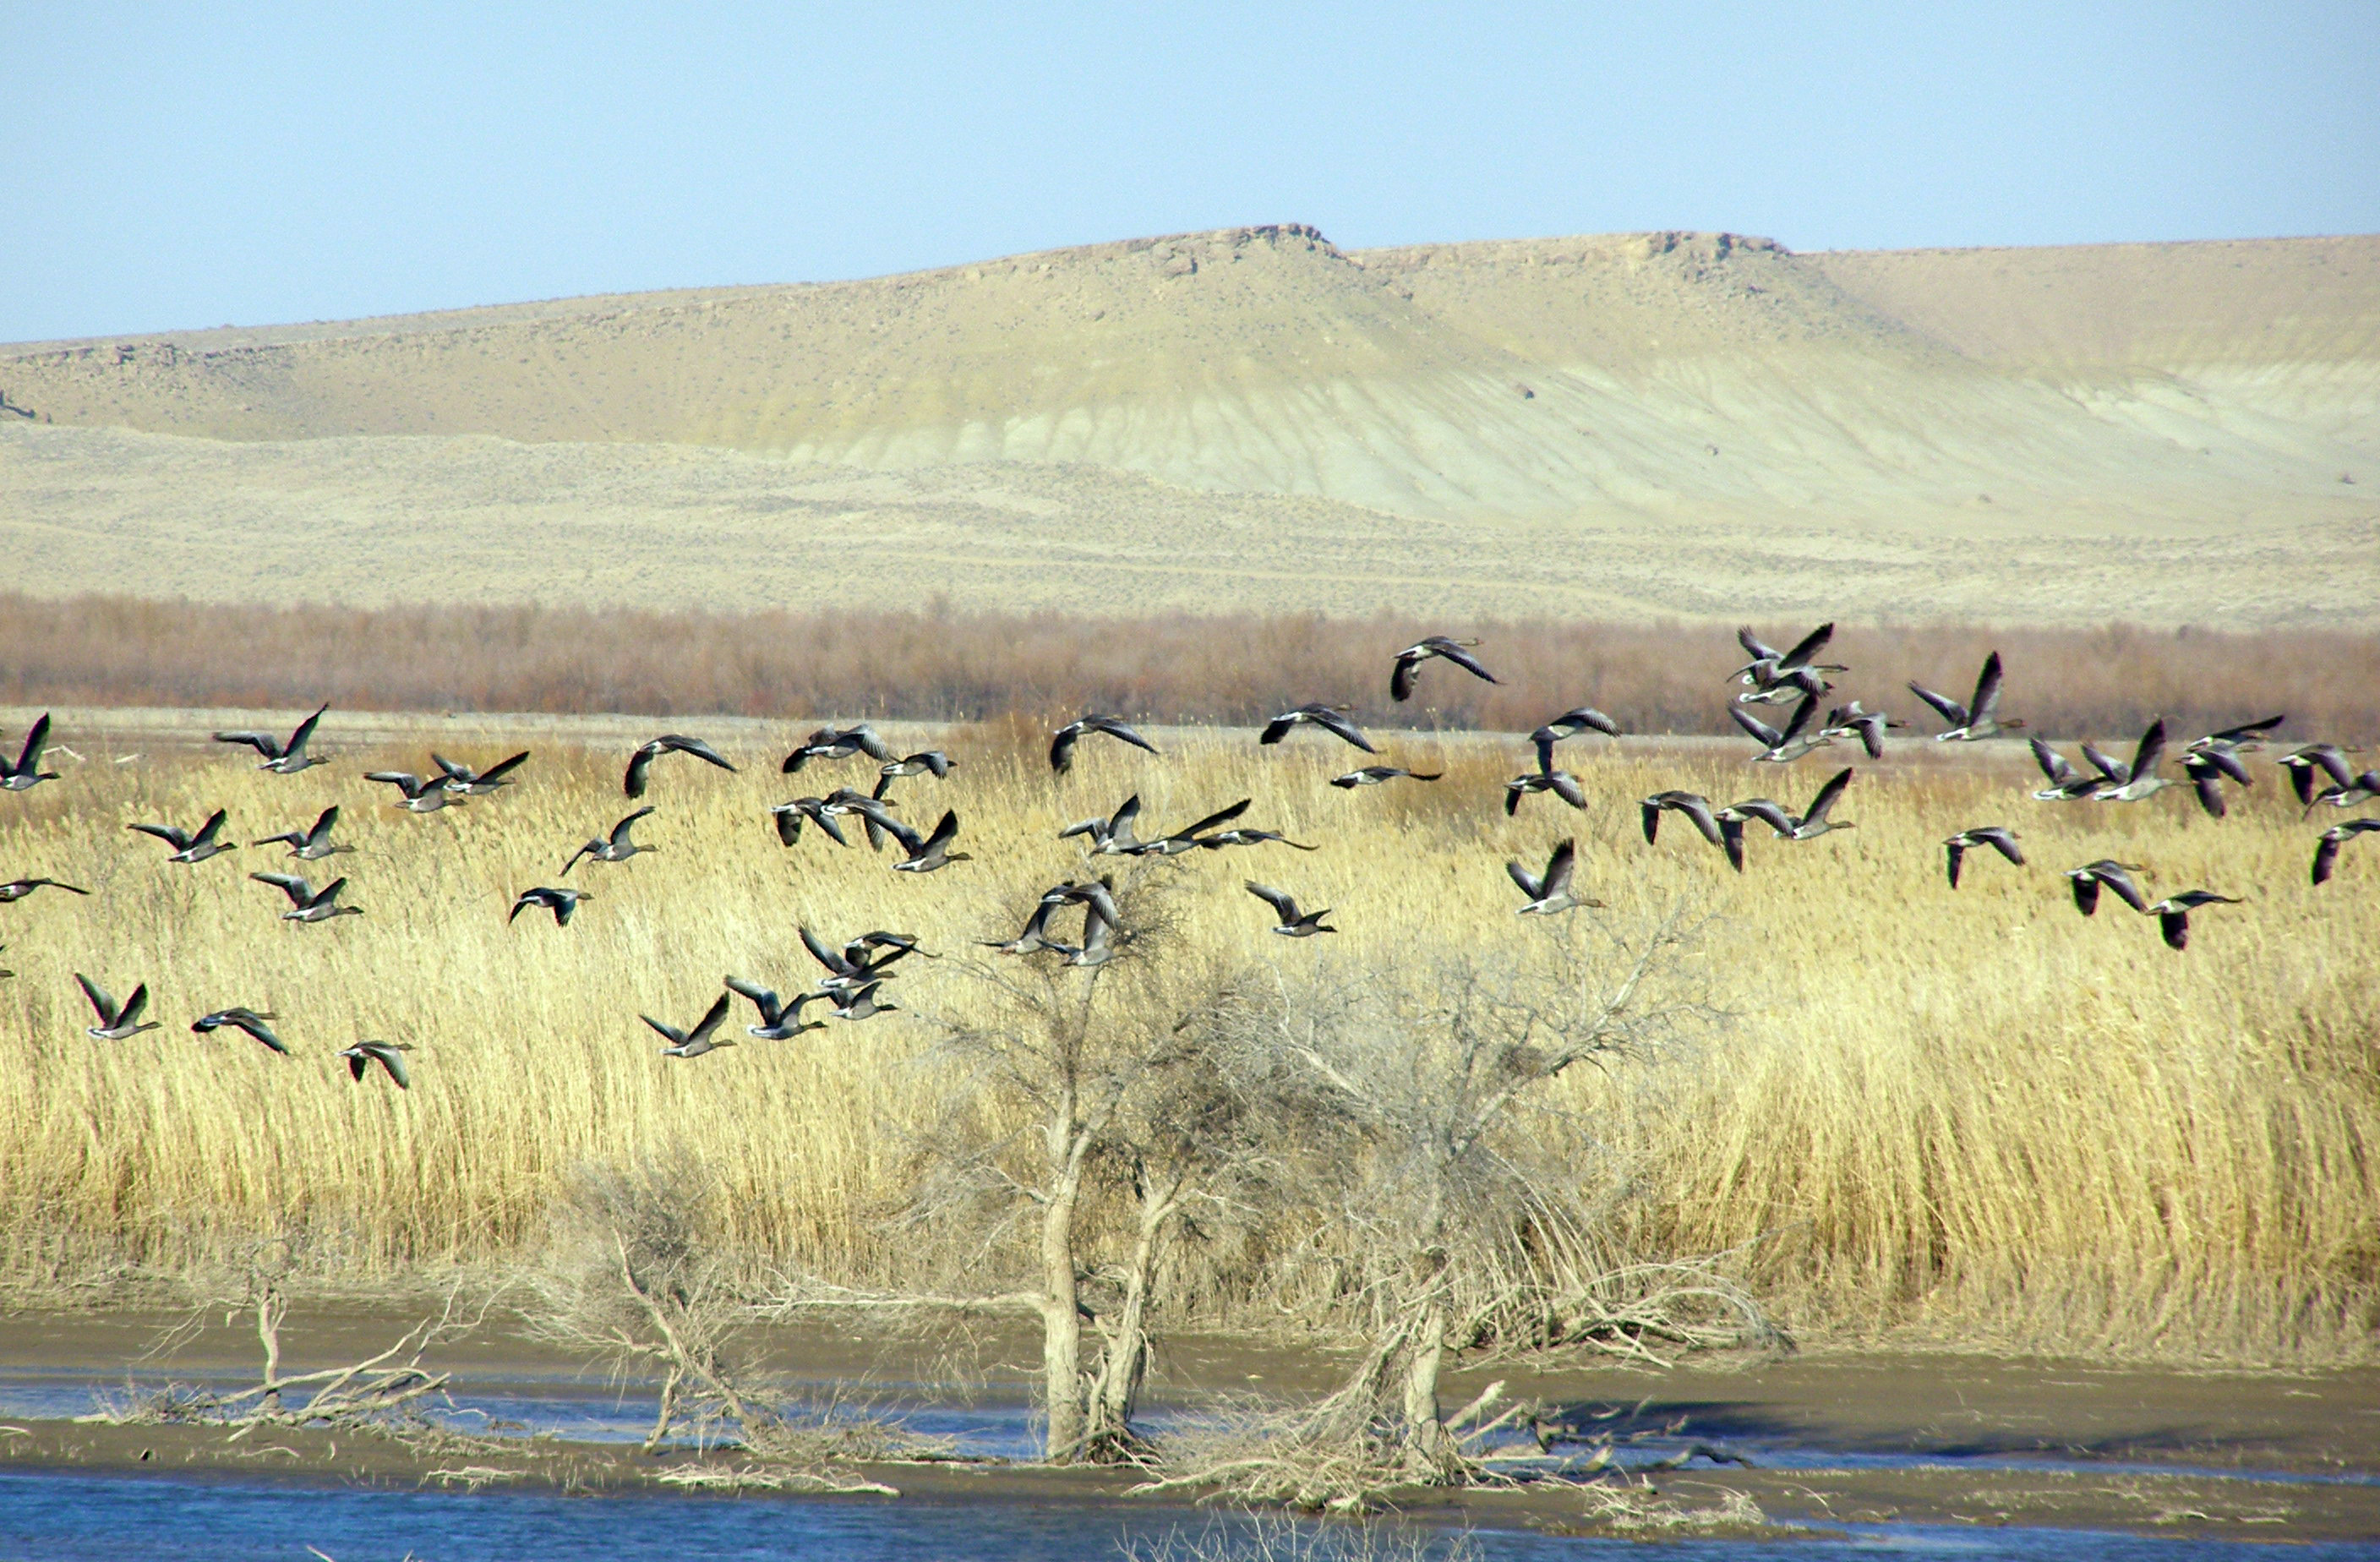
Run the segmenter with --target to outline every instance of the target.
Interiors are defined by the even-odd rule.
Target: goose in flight
[[[2244,787],[2252,787],[2252,779],[2234,750],[2192,748],[2183,753],[2182,768],[2204,812],[2215,818],[2226,817],[2228,808],[2221,783],[2228,779]]]
[[[516,920],[525,909],[540,908],[550,911],[557,927],[567,926],[579,903],[593,897],[592,892],[570,888],[537,886],[522,891],[513,904],[507,918],[508,924]]]
[[[1507,860],[1507,873],[1527,899],[1517,910],[1516,915],[1552,915],[1580,907],[1601,908],[1602,901],[1577,897],[1572,889],[1576,852],[1574,838],[1565,838],[1552,849],[1542,875],[1532,875],[1518,860]]]
[[[954,811],[947,811],[930,835],[921,838],[917,831],[896,822],[887,821],[887,831],[903,848],[907,859],[892,865],[893,871],[916,873],[930,873],[951,863],[973,860],[967,852],[950,850],[960,823]]]
[[[865,836],[871,851],[880,851],[885,837],[894,822],[890,811],[899,806],[888,795],[892,777],[881,775],[871,793],[862,793],[847,787],[838,787],[821,800],[821,815],[837,817],[856,814],[862,819]]]
[[[1818,695],[1804,694],[1781,731],[1766,724],[1739,705],[1730,707],[1730,714],[1745,732],[1762,745],[1763,751],[1753,758],[1759,763],[1791,763],[1821,747],[1831,746],[1833,738],[1823,732],[1804,737],[1815,715]]]
[[[650,766],[658,757],[670,752],[686,753],[732,773],[737,768],[701,739],[678,734],[667,734],[650,740],[638,748],[631,756],[624,776],[624,792],[631,799],[646,795]]]
[[[19,878],[0,884],[0,904],[10,903],[27,897],[42,887],[55,887],[79,896],[88,896],[91,892],[86,889],[50,878],[35,876]]]
[[[2188,752],[2221,751],[2229,755],[2259,750],[2265,747],[2264,737],[2287,720],[2286,714],[2222,729],[2193,739],[2185,747]]]
[[[846,728],[821,727],[815,730],[787,755],[780,767],[783,774],[798,773],[810,761],[841,761],[863,752],[880,762],[892,762],[894,758],[892,749],[869,726],[864,723]]]
[[[1111,876],[1104,875],[1097,881],[1071,882],[1052,887],[1041,897],[1041,905],[1053,909],[1067,903],[1084,906],[1087,917],[1104,921],[1111,927],[1121,926],[1120,909],[1112,896],[1113,885]]]
[[[946,777],[958,762],[942,750],[929,750],[888,762],[880,769],[880,774],[886,777],[908,777],[929,774],[939,780]]]
[[[2101,885],[2110,889],[2135,911],[2145,913],[2150,908],[2131,874],[2142,871],[2141,865],[2121,863],[2111,860],[2099,860],[2066,873],[2072,884],[2072,894],[2078,910],[2086,918],[2095,915],[2098,906]]]
[[[2292,788],[2302,807],[2311,808],[2316,799],[2319,775],[2327,775],[2332,784],[2344,788],[2356,780],[2346,756],[2362,750],[2324,743],[2302,746],[2277,760],[2289,773]]]
[[[218,837],[225,821],[225,812],[218,808],[194,834],[174,826],[137,823],[126,826],[128,830],[158,838],[174,848],[167,860],[173,862],[193,864],[237,848],[237,842],[223,842]]]
[[[776,992],[731,975],[724,978],[727,989],[748,999],[755,1005],[760,1023],[746,1027],[747,1034],[760,1040],[788,1040],[807,1031],[823,1029],[822,1021],[802,1021],[801,1011],[808,1004],[825,1000],[829,995],[820,991],[798,994],[788,1003],[780,999]]]
[[[735,1044],[732,1038],[714,1040],[714,1034],[728,1012],[730,998],[726,993],[721,993],[700,1020],[689,1030],[683,1030],[640,1014],[642,1021],[671,1043],[662,1049],[662,1056],[685,1058],[698,1057],[721,1048]]]
[[[2136,744],[2133,759],[2129,765],[2112,765],[2087,744],[2084,752],[2108,775],[2108,783],[2093,793],[2094,799],[2102,802],[2138,802],[2174,783],[2156,774],[2162,763],[2167,741],[2165,725],[2161,718],[2153,722]]]
[[[1048,759],[1054,773],[1064,774],[1071,770],[1076,743],[1084,737],[1092,734],[1102,734],[1143,750],[1154,755],[1159,753],[1158,750],[1118,717],[1094,713],[1088,713],[1054,731]]]
[[[244,1007],[232,1007],[201,1015],[188,1027],[193,1033],[207,1034],[226,1026],[241,1031],[273,1052],[288,1056],[289,1049],[271,1029],[270,1022],[279,1018],[269,1012],[259,1012]]]
[[[355,847],[333,844],[330,834],[337,825],[340,811],[335,804],[323,810],[310,827],[303,831],[293,830],[250,842],[251,848],[273,844],[285,844],[291,848],[287,855],[300,860],[319,860],[338,853],[352,853]]]
[[[409,1090],[409,1074],[403,1055],[412,1049],[411,1044],[374,1040],[360,1040],[337,1055],[346,1061],[352,1080],[360,1083],[370,1065],[377,1062],[400,1090]]]
[[[363,914],[363,908],[336,903],[347,881],[345,876],[335,879],[319,891],[314,890],[306,879],[287,874],[257,873],[249,875],[252,880],[281,889],[292,902],[292,909],[281,913],[283,919],[304,923],[325,921],[340,916]]]
[[[59,779],[59,775],[40,769],[51,727],[51,715],[45,712],[30,726],[17,761],[0,771],[0,789],[14,791],[28,790],[42,782]]]
[[[1567,771],[1540,769],[1512,777],[1505,785],[1504,807],[1508,817],[1515,816],[1521,798],[1534,792],[1549,791],[1574,809],[1585,810],[1586,802],[1582,785],[1576,776]]]
[[[798,843],[805,820],[814,822],[822,833],[837,844],[848,848],[851,844],[836,822],[835,812],[829,809],[824,799],[817,797],[803,797],[770,809],[780,842],[789,848]]]
[[[806,948],[830,974],[818,984],[822,992],[844,990],[883,979],[890,973],[887,969],[915,949],[914,942],[897,942],[885,946],[882,955],[870,958],[871,943],[868,934],[834,950],[804,924],[796,929]]]
[[[1676,811],[1692,822],[1707,841],[1725,849],[1737,871],[1742,872],[1741,844],[1742,826],[1740,820],[1721,820],[1705,797],[1679,790],[1667,790],[1641,799],[1639,807],[1643,832],[1648,844],[1658,844],[1658,834],[1661,814]]]
[[[2032,752],[2050,786],[2031,794],[2036,800],[2070,801],[2088,799],[2110,778],[2105,775],[2084,775],[2040,738],[2029,738]]]
[[[1258,742],[1265,745],[1278,744],[1297,726],[1310,724],[1332,734],[1363,751],[1376,754],[1378,750],[1363,733],[1340,714],[1349,707],[1314,702],[1303,705],[1276,716],[1260,731]]]
[[[1732,676],[1754,692],[1738,695],[1739,703],[1782,702],[1799,694],[1815,697],[1830,690],[1822,674],[1849,670],[1843,665],[1821,664],[1813,661],[1829,641],[1835,626],[1830,622],[1820,625],[1787,652],[1780,652],[1758,639],[1748,626],[1738,628],[1739,643],[1753,659]]]
[[[375,771],[366,773],[365,779],[396,786],[401,794],[401,800],[395,805],[407,812],[426,814],[451,806],[461,806],[469,793],[450,789],[443,772],[426,778],[407,772]]]
[[[880,982],[871,982],[856,988],[832,990],[825,995],[832,1004],[831,1018],[855,1021],[864,1020],[882,1013],[901,1012],[898,1006],[877,996]]]
[[[514,784],[512,774],[530,757],[529,750],[522,750],[504,760],[483,772],[434,752],[430,757],[443,774],[442,784],[449,792],[466,796],[489,796],[503,787]]]
[[[2338,783],[2324,788],[2315,796],[2313,801],[2341,808],[2353,807],[2380,796],[2380,771],[2365,771],[2349,782]]]
[[[1329,908],[1302,913],[1293,898],[1286,892],[1251,881],[1245,881],[1247,892],[1265,901],[1274,909],[1278,924],[1269,931],[1285,937],[1301,938],[1319,934],[1337,934],[1340,930],[1324,924],[1321,919],[1331,913]]]
[[[290,775],[326,761],[309,755],[308,743],[327,707],[326,702],[298,725],[285,741],[274,734],[260,731],[217,731],[212,734],[213,741],[250,746],[263,757],[257,768]]]
[[[1537,753],[1540,772],[1552,771],[1552,753],[1556,744],[1591,730],[1613,738],[1621,737],[1621,729],[1613,719],[1592,707],[1579,706],[1561,714],[1533,731],[1529,738]]]
[[[2380,831],[2380,819],[2358,818],[2325,830],[2318,840],[2312,866],[2312,884],[2318,886],[2331,879],[2342,847],[2355,835]]]
[[[1797,841],[1811,840],[1832,831],[1857,827],[1854,822],[1831,820],[1830,812],[1853,776],[1853,769],[1846,766],[1822,786],[1805,812],[1795,816],[1769,799],[1754,799],[1719,811],[1717,817],[1722,821],[1732,819],[1740,823],[1755,819],[1768,825],[1777,836]]]
[[[103,1040],[125,1040],[142,1031],[162,1028],[156,1021],[142,1021],[140,1018],[149,997],[145,982],[138,985],[121,1005],[86,976],[76,971],[76,979],[95,1014],[99,1024],[86,1029],[87,1035]]]
[[[1969,704],[1962,705],[1912,680],[1907,687],[1951,725],[1950,729],[1936,736],[1936,741],[1979,740],[2024,726],[2021,719],[2000,719],[1997,714],[2001,689],[2003,668],[1998,652],[1992,651],[1984,663]]]
[[[1490,684],[1500,683],[1469,651],[1480,643],[1476,639],[1458,640],[1434,634],[1396,653],[1390,689],[1394,702],[1402,702],[1411,696],[1422,664],[1433,658],[1443,659]]]
[[[1251,806],[1252,799],[1244,798],[1236,802],[1163,836],[1135,848],[1132,855],[1142,856],[1170,857],[1188,852],[1203,844],[1198,838],[1200,834],[1237,819]]]
[[[2025,860],[2015,834],[2003,826],[1981,826],[1961,831],[1945,840],[1949,885],[1955,891],[1959,886],[1965,854],[1971,849],[1987,847],[1997,850],[2011,863],[2022,866]]]
[[[562,873],[565,876],[581,859],[608,863],[622,862],[641,852],[648,852],[657,848],[637,845],[631,837],[630,832],[637,822],[655,812],[655,805],[646,805],[623,817],[612,827],[608,839],[592,839],[581,846],[565,863]]]
[[[1089,849],[1096,855],[1133,855],[1145,845],[1136,835],[1136,822],[1142,806],[1137,793],[1127,798],[1107,819],[1095,818],[1074,823],[1060,832],[1059,838],[1065,839],[1079,836],[1088,836],[1092,843]]]
[[[1047,933],[1048,921],[1063,900],[1053,900],[1046,894],[1035,906],[1020,933],[1009,941],[978,941],[982,946],[1011,955],[1025,955],[1069,947],[1049,939]]]
[[[1433,782],[1443,777],[1444,773],[1418,773],[1398,766],[1377,765],[1369,766],[1331,778],[1329,784],[1332,787],[1350,790],[1361,787],[1378,786],[1400,777],[1425,782]]]
[[[1885,713],[1865,711],[1860,701],[1854,700],[1847,706],[1831,710],[1821,728],[1822,735],[1830,738],[1856,736],[1872,760],[1882,759],[1885,750],[1885,735],[1888,730],[1902,728],[1908,725],[1892,718]]]
[[[1270,842],[1281,844],[1299,850],[1311,851],[1318,849],[1318,846],[1296,842],[1281,832],[1251,828],[1235,828],[1199,837],[1196,843],[1200,848],[1214,849],[1236,846],[1253,847]]]
[[[1083,945],[1065,950],[1064,963],[1070,967],[1088,969],[1102,966],[1113,959],[1123,945],[1131,941],[1134,934],[1118,930],[1115,924],[1100,914],[1096,904],[1087,905]]]
[[[2222,896],[2204,889],[2192,889],[2160,900],[2146,908],[2146,911],[2158,915],[2163,941],[2177,952],[2185,949],[2188,943],[2190,911],[2210,905],[2243,903],[2240,899]]]

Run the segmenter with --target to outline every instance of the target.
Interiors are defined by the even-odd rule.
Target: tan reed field
[[[500,731],[424,721],[422,741],[286,777],[255,773],[244,750],[157,750],[124,765],[87,741],[58,783],[0,797],[0,875],[41,873],[89,887],[1,905],[0,1232],[19,1278],[205,1261],[254,1232],[303,1229],[324,1273],[361,1281],[452,1263],[500,1265],[532,1240],[560,1183],[585,1162],[691,1153],[721,1178],[718,1237],[760,1266],[789,1258],[862,1282],[894,1275],[905,1256],[882,1213],[900,1185],[904,1131],[934,1095],[934,1027],[978,999],[953,966],[1015,930],[1033,894],[1083,866],[1057,829],[1139,793],[1149,836],[1248,795],[1245,820],[1321,848],[1209,850],[1127,870],[1173,881],[1174,949],[1302,980],[1414,969],[1416,956],[1542,937],[1501,868],[1575,834],[1587,916],[1644,921],[1678,907],[1710,920],[1699,950],[1723,1019],[1691,1047],[1565,1080],[1581,1176],[1603,1180],[1615,1233],[1648,1256],[1718,1252],[1804,1337],[1917,1336],[2123,1355],[2302,1361],[2366,1352],[2380,1317],[2380,848],[2352,841],[2331,885],[2306,882],[2314,836],[2268,763],[2226,821],[2204,818],[2182,787],[2137,806],[2037,803],[2015,745],[1951,753],[1911,742],[1860,772],[1839,812],[1859,827],[1804,844],[1754,837],[1742,877],[1675,815],[1648,847],[1634,799],[1667,786],[1803,806],[1836,762],[1753,767],[1738,747],[1564,747],[1590,798],[1583,814],[1539,795],[1505,818],[1500,782],[1524,765],[1516,741],[1383,739],[1388,757],[1448,777],[1342,793],[1323,783],[1364,756],[1308,732],[1272,750],[1220,729],[1167,738],[1161,760],[1097,738],[1056,778],[1025,723],[949,730],[956,773],[897,785],[904,815],[925,826],[954,806],[971,860],[920,878],[816,835],[780,846],[766,807],[868,775],[864,761],[778,775],[786,747],[727,744],[736,775],[673,755],[655,766],[644,857],[556,876],[566,855],[625,812],[618,752],[540,747],[515,788],[423,818],[397,812],[363,769],[422,767],[428,746],[484,766],[512,750]],[[878,926],[918,934],[942,961],[911,959],[886,989],[908,1011],[686,1061],[663,1058],[638,1014],[690,1025],[731,972],[793,993],[820,974],[795,939],[800,922],[836,941]],[[2249,901],[2198,912],[2185,954],[2118,902],[2079,918],[2058,871],[2106,855],[2142,864],[2152,895],[2204,885]],[[185,868],[127,823],[197,823],[220,805],[240,841],[304,825],[334,801],[354,855],[295,865],[269,847]],[[309,927],[279,921],[285,899],[246,873],[295,869],[319,884],[343,871],[365,915]],[[145,981],[162,1030],[114,1043],[91,1039],[76,970],[122,995]],[[1337,938],[1277,940],[1244,877],[1336,909]],[[413,1089],[349,1082],[335,1051],[366,1035],[412,1043]],[[1955,894],[1944,884],[1941,836],[1995,822],[2022,833],[2028,868],[1977,852]],[[293,1057],[188,1022],[232,1003],[274,1011]],[[566,930],[537,910],[504,920],[520,888],[561,882],[595,891]],[[1184,1302],[1225,1323],[1246,1299],[1203,1294]]]

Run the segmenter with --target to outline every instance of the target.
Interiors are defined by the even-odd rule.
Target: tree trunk
[[[1145,1446],[1130,1425],[1144,1382],[1150,1350],[1146,1317],[1155,1266],[1168,1226],[1178,1212],[1178,1181],[1157,1188],[1142,1186],[1140,1230],[1127,1273],[1124,1300],[1112,1324],[1102,1325],[1105,1338],[1099,1372],[1092,1389],[1087,1443],[1091,1457],[1104,1460],[1130,1459]]]
[[[1433,1301],[1425,1308],[1410,1336],[1402,1395],[1409,1460],[1418,1472],[1435,1478],[1450,1473],[1454,1463],[1452,1441],[1443,1423],[1438,1390],[1444,1352],[1445,1316],[1440,1305]]]
[[[264,1356],[262,1382],[265,1389],[261,1400],[261,1409],[267,1412],[278,1412],[281,1407],[278,1371],[281,1352],[278,1331],[285,1312],[285,1304],[276,1287],[267,1284],[259,1299],[257,1312],[258,1331]]]
[[[1060,1167],[1051,1196],[1044,1211],[1041,1249],[1043,1273],[1044,1395],[1047,1429],[1045,1458],[1050,1463],[1073,1463],[1082,1452],[1087,1431],[1084,1386],[1081,1372],[1081,1319],[1074,1244],[1074,1223],[1080,1181],[1079,1157],[1069,1155]]]

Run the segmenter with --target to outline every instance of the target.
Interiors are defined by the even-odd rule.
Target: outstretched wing
[[[1834,629],[1834,624],[1828,621],[1813,630],[1792,648],[1779,662],[1779,671],[1784,672],[1805,667],[1828,641]]]
[[[1852,779],[1854,769],[1847,766],[1823,786],[1808,808],[1803,819],[1805,824],[1823,822]]]
[[[1544,881],[1533,874],[1516,860],[1507,860],[1507,873],[1527,899],[1533,902],[1544,898]]]
[[[1284,924],[1294,923],[1298,919],[1298,910],[1294,899],[1285,892],[1253,881],[1244,881],[1246,891],[1263,900],[1272,908],[1280,921]]]
[[[212,734],[214,741],[249,746],[268,760],[280,758],[283,751],[278,735],[256,731],[218,731]]]
[[[1573,875],[1576,852],[1575,838],[1566,838],[1552,849],[1542,881],[1543,889],[1546,894],[1558,894],[1568,890]]]
[[[1312,718],[1317,724],[1360,750],[1368,753],[1378,753],[1377,748],[1353,725],[1336,712],[1321,710],[1314,713]]]
[[[118,1018],[118,1007],[112,996],[83,974],[76,972],[76,979],[94,1011],[103,1028],[114,1025]]]
[[[1741,727],[1767,749],[1774,750],[1781,746],[1785,740],[1784,734],[1753,715],[1741,705],[1730,705],[1729,713]]]
[[[1927,689],[1912,680],[1906,685],[1912,692],[1936,711],[1943,719],[1954,727],[1963,727],[1969,725],[1967,708],[1946,696]]]
[[[1979,724],[1990,718],[1996,710],[2001,689],[2002,665],[1999,653],[1995,650],[1988,654],[1981,669],[1969,709],[1975,723]]]

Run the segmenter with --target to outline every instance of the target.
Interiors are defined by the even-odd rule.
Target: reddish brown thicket
[[[1349,702],[1361,721],[1397,716],[1454,727],[1525,730],[1572,703],[1592,702],[1637,733],[1729,733],[1727,675],[1743,660],[1730,634],[1711,625],[1619,625],[1545,620],[1445,624],[1390,615],[1359,619],[1243,616],[1116,618],[944,612],[698,614],[475,606],[225,608],[107,595],[53,601],[0,593],[0,700],[23,704],[305,706],[324,700],[343,708],[968,720],[1099,709],[1153,721],[1249,723],[1306,701]],[[1963,701],[1986,651],[1999,649],[2010,669],[2004,710],[2048,736],[2127,735],[2160,714],[2191,732],[2286,711],[2289,736],[2361,742],[2380,736],[2380,635],[2297,630],[2245,635],[2112,625],[2090,630],[1844,626],[1828,654],[1851,666],[1836,692],[1900,714],[1923,734],[1939,726],[1902,686],[1912,677]],[[1393,652],[1431,631],[1475,635],[1503,683],[1490,687],[1440,663],[1427,666],[1410,705],[1391,706],[1387,677]],[[1811,625],[1762,624],[1771,641],[1788,644]]]

